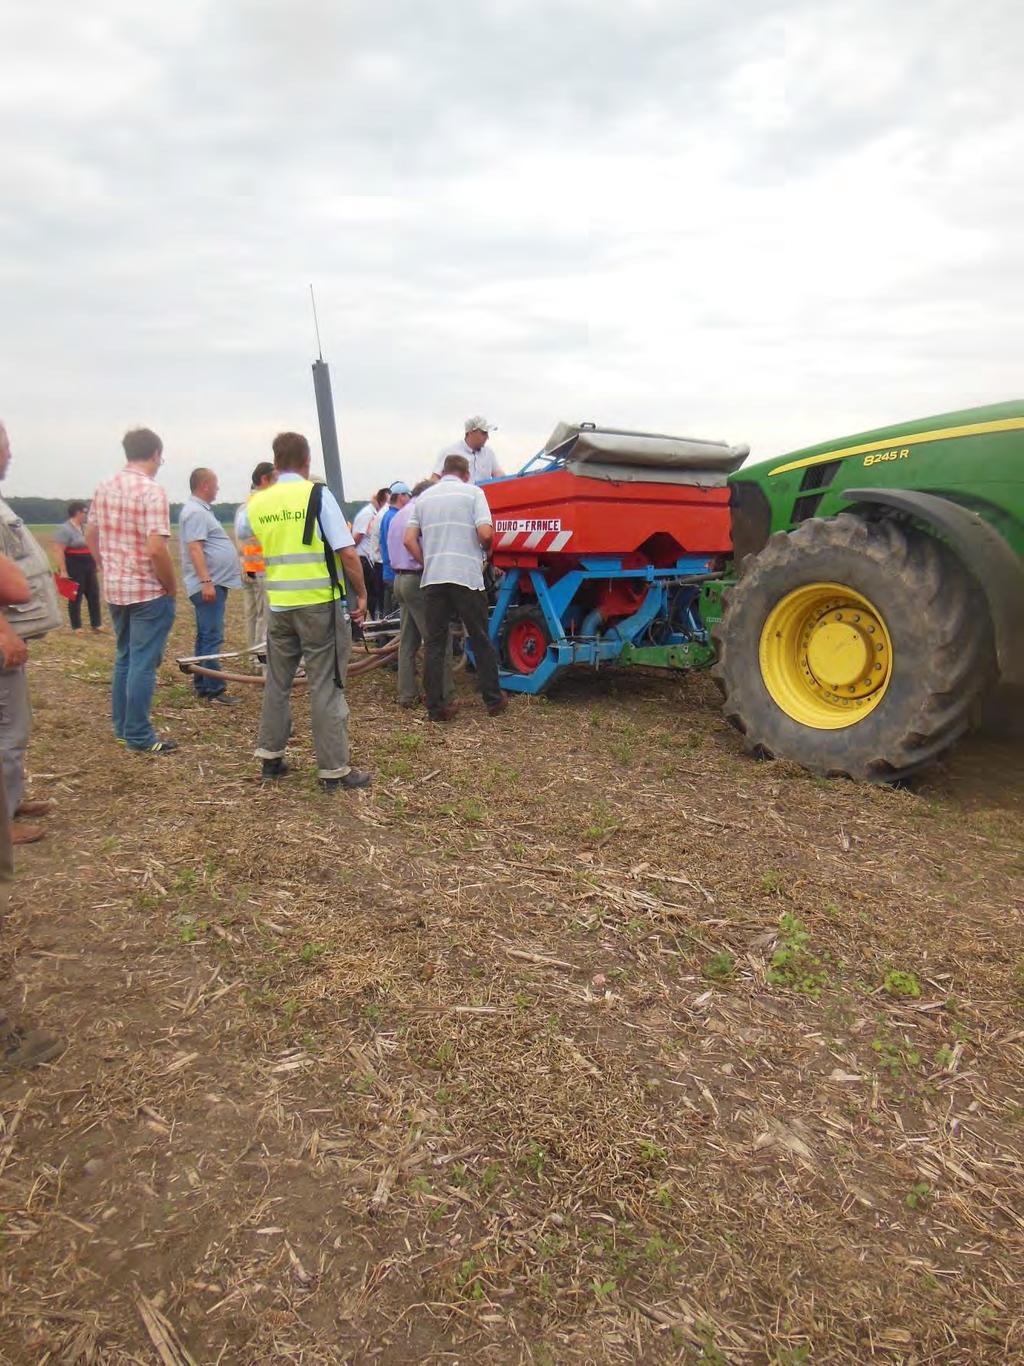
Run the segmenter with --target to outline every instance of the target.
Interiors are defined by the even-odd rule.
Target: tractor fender
[[[946,498],[913,490],[872,489],[846,489],[841,496],[852,503],[887,508],[924,523],[952,548],[977,581],[986,598],[992,624],[1000,673],[1004,682],[1024,685],[1024,564],[994,527],[975,512]]]

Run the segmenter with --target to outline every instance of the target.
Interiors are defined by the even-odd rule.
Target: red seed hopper
[[[493,562],[497,568],[566,568],[586,557],[611,556],[622,558],[624,568],[646,564],[664,569],[691,555],[727,555],[732,549],[727,475],[741,464],[748,449],[715,442],[562,423],[541,452],[516,475],[483,484],[494,521]]]

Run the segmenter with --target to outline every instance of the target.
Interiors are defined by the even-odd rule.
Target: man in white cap
[[[452,444],[443,449],[437,457],[431,481],[436,482],[440,479],[446,458],[451,455],[463,456],[469,463],[470,477],[469,482],[473,484],[505,475],[488,441],[489,434],[498,428],[482,415],[474,415],[464,421],[465,436],[463,440]]]

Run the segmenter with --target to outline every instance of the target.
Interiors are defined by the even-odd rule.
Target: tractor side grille
[[[800,485],[801,496],[796,499],[791,520],[793,524],[797,524],[816,515],[821,498],[833,479],[842,461],[834,460],[806,467]]]
[[[801,493],[812,490],[828,488],[841,464],[840,459],[810,466],[805,469],[800,486]]]

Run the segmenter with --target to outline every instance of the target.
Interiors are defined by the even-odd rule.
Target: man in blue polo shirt
[[[217,476],[212,470],[201,467],[194,470],[190,477],[190,497],[182,508],[179,524],[184,586],[195,610],[196,622],[195,655],[216,655],[223,646],[226,603],[229,589],[242,586],[237,552],[227,532],[211,510],[219,488]],[[221,705],[234,704],[238,699],[227,695],[225,682],[218,679],[194,675],[195,693],[199,699]],[[210,661],[208,667],[220,671],[219,661]]]
[[[395,594],[394,590],[395,572],[391,565],[387,542],[389,527],[397,512],[409,502],[412,493],[409,485],[401,481],[396,481],[389,487],[389,505],[381,518],[379,535],[382,560],[385,601],[383,615],[387,615],[395,609]]]

